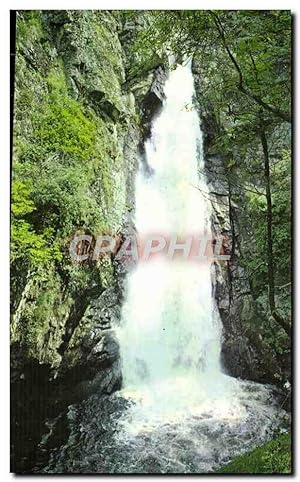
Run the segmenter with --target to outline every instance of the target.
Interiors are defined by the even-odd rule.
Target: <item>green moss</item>
[[[291,434],[283,434],[257,448],[256,448],[250,452],[236,458],[228,464],[217,471],[216,473],[239,474],[291,474],[292,467],[291,462]]]
[[[117,111],[117,115],[125,113],[125,109],[121,86],[125,79],[121,45],[116,31],[118,22],[116,18],[110,12],[84,11],[67,11],[68,20],[63,26],[58,38],[56,39],[59,51],[64,61],[65,68],[68,76],[72,76],[79,94],[84,92],[99,113],[103,114],[102,108],[104,103],[109,104]],[[47,14],[55,18],[57,12]]]
[[[71,298],[63,295],[62,284],[60,278],[56,272],[53,264],[49,268],[47,273],[41,270],[35,273],[35,281],[31,290],[30,298],[25,307],[18,327],[15,331],[15,336],[14,341],[18,340],[27,351],[29,357],[38,358],[41,362],[50,364],[57,367],[60,361],[60,356],[57,350],[61,343],[61,339],[64,329],[64,321],[71,304]]]
[[[103,288],[107,288],[110,286],[114,285],[114,270],[113,265],[110,258],[109,257],[105,257],[99,260],[99,270],[100,274],[101,284]]]
[[[97,58],[101,63],[100,77],[103,89],[103,91],[107,94],[108,98],[116,107],[120,111],[124,111],[124,106],[121,89],[121,82],[125,80],[122,62],[122,56],[119,41],[117,36],[112,36],[111,31],[104,27],[103,21],[95,23],[95,27],[94,34],[96,39],[100,40],[102,46],[101,59]]]
[[[63,156],[69,156],[73,161],[77,159],[84,160],[88,160],[94,149],[96,133],[96,124],[89,117],[81,104],[70,96],[68,92],[65,76],[61,67],[50,72],[47,78],[49,93],[46,98],[40,112],[36,112],[33,120],[34,134],[39,141],[43,146],[45,152],[57,152]]]
[[[43,35],[43,31],[41,19],[41,11],[37,10],[33,10],[29,11],[19,11],[17,15],[17,32],[18,30],[17,43],[19,45],[28,45],[28,43],[33,43],[39,41]]]

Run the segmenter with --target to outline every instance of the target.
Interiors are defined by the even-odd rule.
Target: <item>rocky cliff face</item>
[[[213,266],[214,295],[218,306],[223,326],[222,362],[226,372],[233,376],[265,383],[273,383],[282,387],[290,377],[288,360],[278,360],[278,353],[268,341],[266,328],[268,324],[261,313],[258,304],[254,298],[249,279],[241,261],[241,251],[243,243],[247,241],[247,233],[243,228],[243,207],[233,201],[233,197],[242,199],[243,194],[238,185],[231,182],[232,176],[228,167],[228,159],[223,153],[218,143],[219,130],[224,128],[216,117],[216,111],[207,98],[205,86],[209,79],[204,78],[200,63],[195,59],[193,65],[196,91],[204,138],[205,162],[205,173],[207,177],[212,209],[212,231],[217,237],[221,236],[224,240],[223,244],[226,253],[230,254],[230,260],[217,262]]]
[[[42,168],[52,170],[50,164],[57,162],[63,177],[63,164],[77,160],[76,175],[81,183],[80,163],[93,163],[87,184],[83,181],[79,188],[86,191],[88,202],[79,225],[66,226],[70,231],[61,235],[61,247],[64,257],[60,263],[53,263],[47,268],[28,268],[17,261],[12,268],[12,320],[11,324],[12,362],[12,396],[14,423],[20,429],[15,431],[13,443],[13,469],[20,471],[28,468],[45,419],[58,413],[66,404],[86,397],[92,393],[110,393],[121,385],[121,375],[118,345],[114,335],[114,327],[119,325],[127,266],[109,257],[92,262],[92,250],[86,261],[80,264],[72,262],[68,253],[68,244],[73,234],[92,234],[105,233],[123,237],[133,229],[132,216],[134,209],[134,180],[137,167],[137,156],[142,153],[143,140],[149,135],[149,123],[161,106],[165,70],[158,60],[146,73],[130,75],[132,41],[145,20],[142,15],[132,23],[123,19],[120,12],[88,11],[46,11],[42,12],[18,12],[17,17],[16,77],[15,90],[14,169],[28,160],[26,153],[38,148],[46,157]],[[50,134],[40,132],[46,126],[43,110],[47,112]],[[69,135],[71,139],[52,139],[56,132]],[[96,133],[88,151],[85,147],[89,142],[91,130]],[[78,116],[81,125],[76,125],[72,132],[72,121]],[[82,125],[88,128],[80,139]],[[37,164],[42,160],[40,156],[33,161]],[[35,413],[32,421],[32,406]]]

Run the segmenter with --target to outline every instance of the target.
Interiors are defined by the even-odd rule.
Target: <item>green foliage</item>
[[[122,138],[126,132],[128,119],[118,122],[109,118],[106,111],[102,117],[101,100],[108,105],[110,101],[121,112],[124,106],[121,85],[123,76],[121,50],[117,35],[110,36],[110,28],[115,29],[115,19],[110,13],[68,11],[63,19],[68,21],[61,28],[51,27],[52,12],[17,12],[17,42],[15,87],[13,172],[12,189],[11,244],[13,317],[27,286],[30,293],[14,322],[13,340],[21,342],[28,354],[44,362],[58,364],[60,357],[57,350],[61,343],[66,321],[75,299],[90,286],[100,287],[111,274],[111,267],[101,267],[101,277],[97,265],[78,265],[71,262],[68,255],[70,239],[76,233],[92,232],[97,233],[114,229],[116,224],[114,216],[116,210],[121,218],[124,204],[117,205],[117,179],[123,180],[123,147]],[[105,96],[94,99],[89,96],[95,91],[104,92]],[[54,40],[59,30],[61,38]],[[60,12],[52,13],[61,16]]]
[[[290,434],[283,434],[250,452],[236,458],[231,462],[217,471],[216,473],[239,474],[291,474],[291,438]]]
[[[29,88],[35,87],[35,83],[45,85],[39,106],[32,106],[26,126],[27,136],[21,133],[16,136],[16,146],[20,165],[19,174],[22,179],[28,179],[34,186],[33,197],[36,209],[31,218],[35,229],[40,230],[50,226],[59,237],[69,236],[77,227],[98,231],[107,227],[108,220],[104,218],[104,208],[113,202],[113,183],[114,173],[122,153],[118,152],[116,133],[110,132],[103,120],[97,117],[69,94],[63,69],[59,64],[55,69],[50,70],[45,82],[37,77]],[[99,196],[96,196],[93,186],[99,176],[102,176],[101,197],[104,205],[99,207]],[[23,104],[22,90],[18,95]]]
[[[77,160],[87,161],[91,155],[95,144],[96,128],[95,122],[88,117],[80,103],[68,95],[68,91],[64,74],[61,68],[48,73],[47,81],[49,92],[45,104],[41,106],[41,112],[36,112],[33,121],[33,133],[43,147],[45,154],[57,152],[63,156],[70,157],[72,161]]]
[[[17,42],[18,46],[22,46],[39,41],[43,35],[43,30],[41,20],[41,12],[37,10],[19,11],[17,18],[17,27],[18,31]]]
[[[211,98],[216,108],[230,109],[231,116],[237,117],[240,123],[244,115],[251,121],[253,108],[264,108],[266,113],[272,113],[280,117],[281,112],[289,112],[290,106],[291,25],[291,13],[287,11],[212,11],[206,10],[187,11],[157,11],[152,13],[152,21],[149,28],[140,33],[136,43],[136,49],[142,52],[141,59],[145,59],[147,63],[155,51],[165,51],[168,46],[177,56],[179,60],[186,56],[195,55],[198,59],[201,66],[203,86],[206,91],[206,99]],[[246,109],[240,109],[241,105],[251,107]]]
[[[270,168],[273,222],[273,251],[275,270],[275,281],[278,286],[286,284],[290,281],[291,245],[291,152],[281,141],[273,137],[273,150],[270,151],[272,155]],[[242,201],[244,205],[244,215],[240,225],[248,232],[248,243],[243,244],[243,264],[250,274],[250,278],[255,296],[261,296],[265,290],[267,271],[267,262],[265,253],[267,249],[267,204],[262,176],[263,170],[256,167],[258,173],[248,177],[248,181]],[[251,160],[252,166],[260,166],[256,162]],[[245,170],[245,166],[240,166],[238,171]]]
[[[291,207],[292,203],[291,196],[291,153],[290,149],[284,148],[280,154],[280,157],[274,159],[271,166],[272,190],[274,237],[274,256],[278,265],[278,271],[281,280],[284,274],[287,283],[290,279],[291,251]]]
[[[20,258],[28,258],[34,267],[43,264],[48,264],[52,259],[61,260],[62,256],[57,243],[53,242],[53,230],[50,228],[45,229],[41,234],[36,233],[30,223],[26,220],[26,216],[35,211],[36,207],[32,199],[32,191],[28,183],[20,180],[17,180],[12,182],[12,208],[11,206],[12,216],[11,243],[11,260],[13,262]],[[52,240],[53,244],[50,244]]]
[[[21,180],[17,180],[13,183],[12,190],[12,206],[11,210],[13,215],[17,217],[20,216],[25,215],[34,211],[35,207],[33,202],[30,198],[31,190],[28,184]]]
[[[12,218],[12,246],[13,260],[26,255],[36,264],[48,262],[51,256],[59,261],[58,247],[65,236],[69,236],[78,227],[101,229],[106,223],[101,217],[101,212],[91,188],[97,170],[102,164],[105,181],[103,188],[107,202],[111,201],[111,188],[109,178],[111,173],[107,167],[111,161],[108,139],[108,134],[102,121],[86,111],[81,103],[70,97],[62,67],[58,66],[50,71],[45,82],[38,76],[34,78],[31,85],[24,88],[27,93],[37,85],[44,85],[39,106],[33,104],[26,122],[26,132],[17,133],[15,140],[18,165],[14,164],[13,192],[23,197],[22,203],[29,202],[32,209],[23,213],[27,219]],[[17,114],[25,101],[22,89],[17,96]],[[19,189],[21,185],[31,186],[30,196]],[[54,243],[51,249],[46,246]]]

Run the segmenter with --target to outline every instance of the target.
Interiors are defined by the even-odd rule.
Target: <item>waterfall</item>
[[[211,257],[197,258],[197,250],[191,248],[191,256],[171,256],[164,250],[145,260],[141,256],[135,268],[128,276],[128,287],[122,311],[122,322],[117,332],[120,345],[123,379],[123,388],[119,396],[130,402],[130,407],[119,420],[119,427],[123,427],[116,437],[118,442],[139,452],[144,445],[140,440],[146,435],[151,437],[151,446],[157,456],[171,436],[171,447],[165,449],[165,457],[175,465],[172,454],[176,452],[184,440],[193,445],[198,467],[207,468],[203,460],[208,457],[212,461],[216,449],[224,457],[227,452],[226,445],[231,437],[240,437],[239,447],[232,448],[235,453],[243,449],[243,443],[254,444],[267,439],[276,425],[281,423],[283,414],[277,407],[270,388],[253,382],[238,380],[223,373],[220,358],[222,335],[222,327],[212,291]],[[165,86],[165,99],[161,113],[153,122],[150,138],[145,145],[147,169],[140,168],[136,181],[136,212],[135,223],[139,243],[143,249],[146,237],[162,235],[167,239],[176,238],[183,254],[189,238],[197,239],[210,236],[211,206],[204,171],[202,136],[198,114],[194,106],[194,84],[190,63],[171,71]],[[218,433],[219,443],[215,442],[213,433]]]
[[[210,262],[176,256],[169,259],[165,252],[157,252],[155,256],[139,261],[128,277],[128,288],[123,309],[121,326],[117,330],[121,352],[123,379],[123,389],[108,396],[93,395],[79,405],[79,409],[71,404],[68,411],[70,434],[66,445],[55,452],[45,473],[62,473],[65,466],[71,473],[169,474],[208,473],[235,457],[271,438],[274,431],[287,425],[287,414],[278,406],[272,387],[248,381],[237,380],[223,373],[220,362],[221,336],[221,323],[213,300]],[[165,87],[165,100],[161,114],[153,123],[151,137],[146,144],[148,169],[141,169],[136,179],[136,217],[135,221],[139,241],[153,234],[169,238],[176,234],[182,242],[192,235],[201,235],[210,231],[210,206],[205,178],[198,173],[203,170],[202,142],[198,115],[193,106],[194,87],[190,66],[179,66],[169,74]]]
[[[118,334],[120,341],[124,383],[125,389],[133,391],[147,390],[155,405],[162,399],[164,407],[168,399],[182,408],[191,404],[191,397],[197,402],[224,392],[226,378],[222,373],[220,361],[221,339],[221,325],[212,294],[211,265],[209,260],[193,260],[180,257],[170,259],[163,254],[144,262],[140,262],[128,278],[128,293],[123,309],[123,322]],[[141,168],[136,179],[136,215],[135,224],[139,238],[143,239],[154,233],[162,234],[168,238],[174,236],[186,240],[191,236],[198,239],[210,234],[210,205],[205,177],[199,174],[204,166],[202,139],[198,114],[193,104],[194,86],[190,63],[171,71],[165,86],[165,99],[161,113],[153,122],[150,140],[146,141],[145,149],[149,175]]]

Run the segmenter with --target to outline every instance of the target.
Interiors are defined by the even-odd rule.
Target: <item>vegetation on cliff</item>
[[[14,143],[12,181],[11,275],[12,283],[12,342],[19,342],[23,350],[40,361],[56,366],[60,363],[59,349],[65,335],[66,324],[76,300],[81,296],[85,307],[93,290],[99,294],[104,287],[113,282],[111,263],[99,265],[87,263],[80,265],[71,262],[68,251],[70,240],[75,233],[88,233],[115,232],[120,228],[126,207],[126,172],[123,153],[125,137],[135,114],[134,106],[128,105],[128,95],[120,89],[124,78],[123,56],[118,36],[118,14],[68,11],[57,12],[37,11],[20,12],[17,15],[15,100],[14,105]]]

